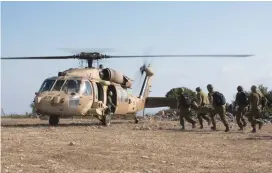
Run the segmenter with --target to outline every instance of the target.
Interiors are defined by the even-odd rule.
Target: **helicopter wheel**
[[[111,115],[109,114],[105,114],[102,119],[102,121],[103,125],[108,126],[111,124]]]
[[[134,117],[135,123],[138,124],[139,122],[138,118],[137,117],[135,113]]]
[[[49,125],[54,126],[58,125],[59,121],[59,116],[50,116],[49,119]]]

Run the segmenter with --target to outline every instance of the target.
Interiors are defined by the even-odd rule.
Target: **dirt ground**
[[[220,123],[218,131],[212,132],[206,124],[203,130],[197,129],[193,129],[187,124],[187,131],[180,131],[179,123],[175,121],[141,120],[139,124],[134,124],[132,120],[114,120],[110,127],[103,127],[97,120],[69,120],[61,119],[59,127],[49,127],[46,120],[34,119],[2,119],[1,136],[1,172],[5,172],[56,173],[74,172],[83,173],[91,172],[95,173],[102,172],[119,172],[117,173],[134,172],[161,172],[170,173],[174,172],[181,173],[193,172],[210,173],[232,173],[271,172],[272,168],[272,124],[266,124],[261,131],[255,134],[251,134],[249,125],[244,132],[237,131],[237,125],[232,126],[231,132],[225,133],[224,128]]]

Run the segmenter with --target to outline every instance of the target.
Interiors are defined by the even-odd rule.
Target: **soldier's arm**
[[[203,101],[201,95],[199,93],[197,96],[197,104],[200,105],[201,105],[202,101]]]

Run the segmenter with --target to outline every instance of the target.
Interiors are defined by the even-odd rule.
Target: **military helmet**
[[[252,85],[251,87],[251,91],[255,92],[257,89],[256,85]]]
[[[196,89],[197,92],[200,92],[201,90],[200,86],[199,88],[198,86]]]
[[[109,91],[109,95],[112,96],[113,95],[112,91]]]
[[[208,90],[212,90],[213,88],[212,84],[208,84],[207,87]]]
[[[243,91],[243,87],[239,85],[237,88],[238,93],[239,92]]]

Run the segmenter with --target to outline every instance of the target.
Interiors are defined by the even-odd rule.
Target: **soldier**
[[[235,107],[238,106],[237,112],[236,115],[236,120],[238,125],[240,129],[238,130],[243,130],[246,126],[247,123],[246,122],[244,116],[248,109],[248,97],[246,93],[244,91],[242,86],[238,86],[237,89],[238,93],[236,95],[235,103]],[[241,121],[242,119],[242,123]]]
[[[214,91],[213,86],[210,84],[207,85],[207,90],[209,91],[208,95],[209,99],[210,102],[213,107],[213,109],[211,111],[211,119],[213,127],[212,125],[211,129],[214,130],[216,130],[216,125],[215,118],[216,114],[219,114],[220,118],[222,121],[226,129],[225,128],[225,132],[228,132],[229,130],[229,125],[227,121],[226,120],[226,103],[225,98],[223,94],[217,91]]]
[[[112,102],[112,98],[113,94],[112,91],[109,91],[107,99],[108,99],[107,102],[108,109],[108,113],[111,114],[113,113],[112,107],[115,107],[114,103]]]
[[[256,124],[259,124],[259,130],[260,130],[263,124],[263,121],[260,119],[262,106],[262,96],[264,96],[257,91],[257,87],[254,85],[252,85],[251,89],[251,93],[249,98],[249,102],[251,107],[251,110],[249,114],[249,118],[248,118],[251,123],[252,128],[252,133],[255,133],[256,131]]]
[[[179,103],[178,107],[180,111],[180,125],[182,126],[182,130],[185,130],[185,125],[184,118],[190,123],[192,124],[192,128],[195,128],[196,121],[193,120],[190,116],[192,115],[191,110],[191,101],[188,95],[184,93],[184,89],[182,87],[181,92],[181,94],[179,98]]]
[[[200,87],[197,87],[196,90],[197,94],[197,98],[198,112],[197,116],[200,124],[200,129],[203,129],[203,119],[205,119],[208,123],[209,126],[211,124],[211,120],[210,119],[207,115],[207,112],[202,109],[208,108],[207,107],[208,104],[209,106],[209,100],[207,94],[206,94],[202,91]]]

